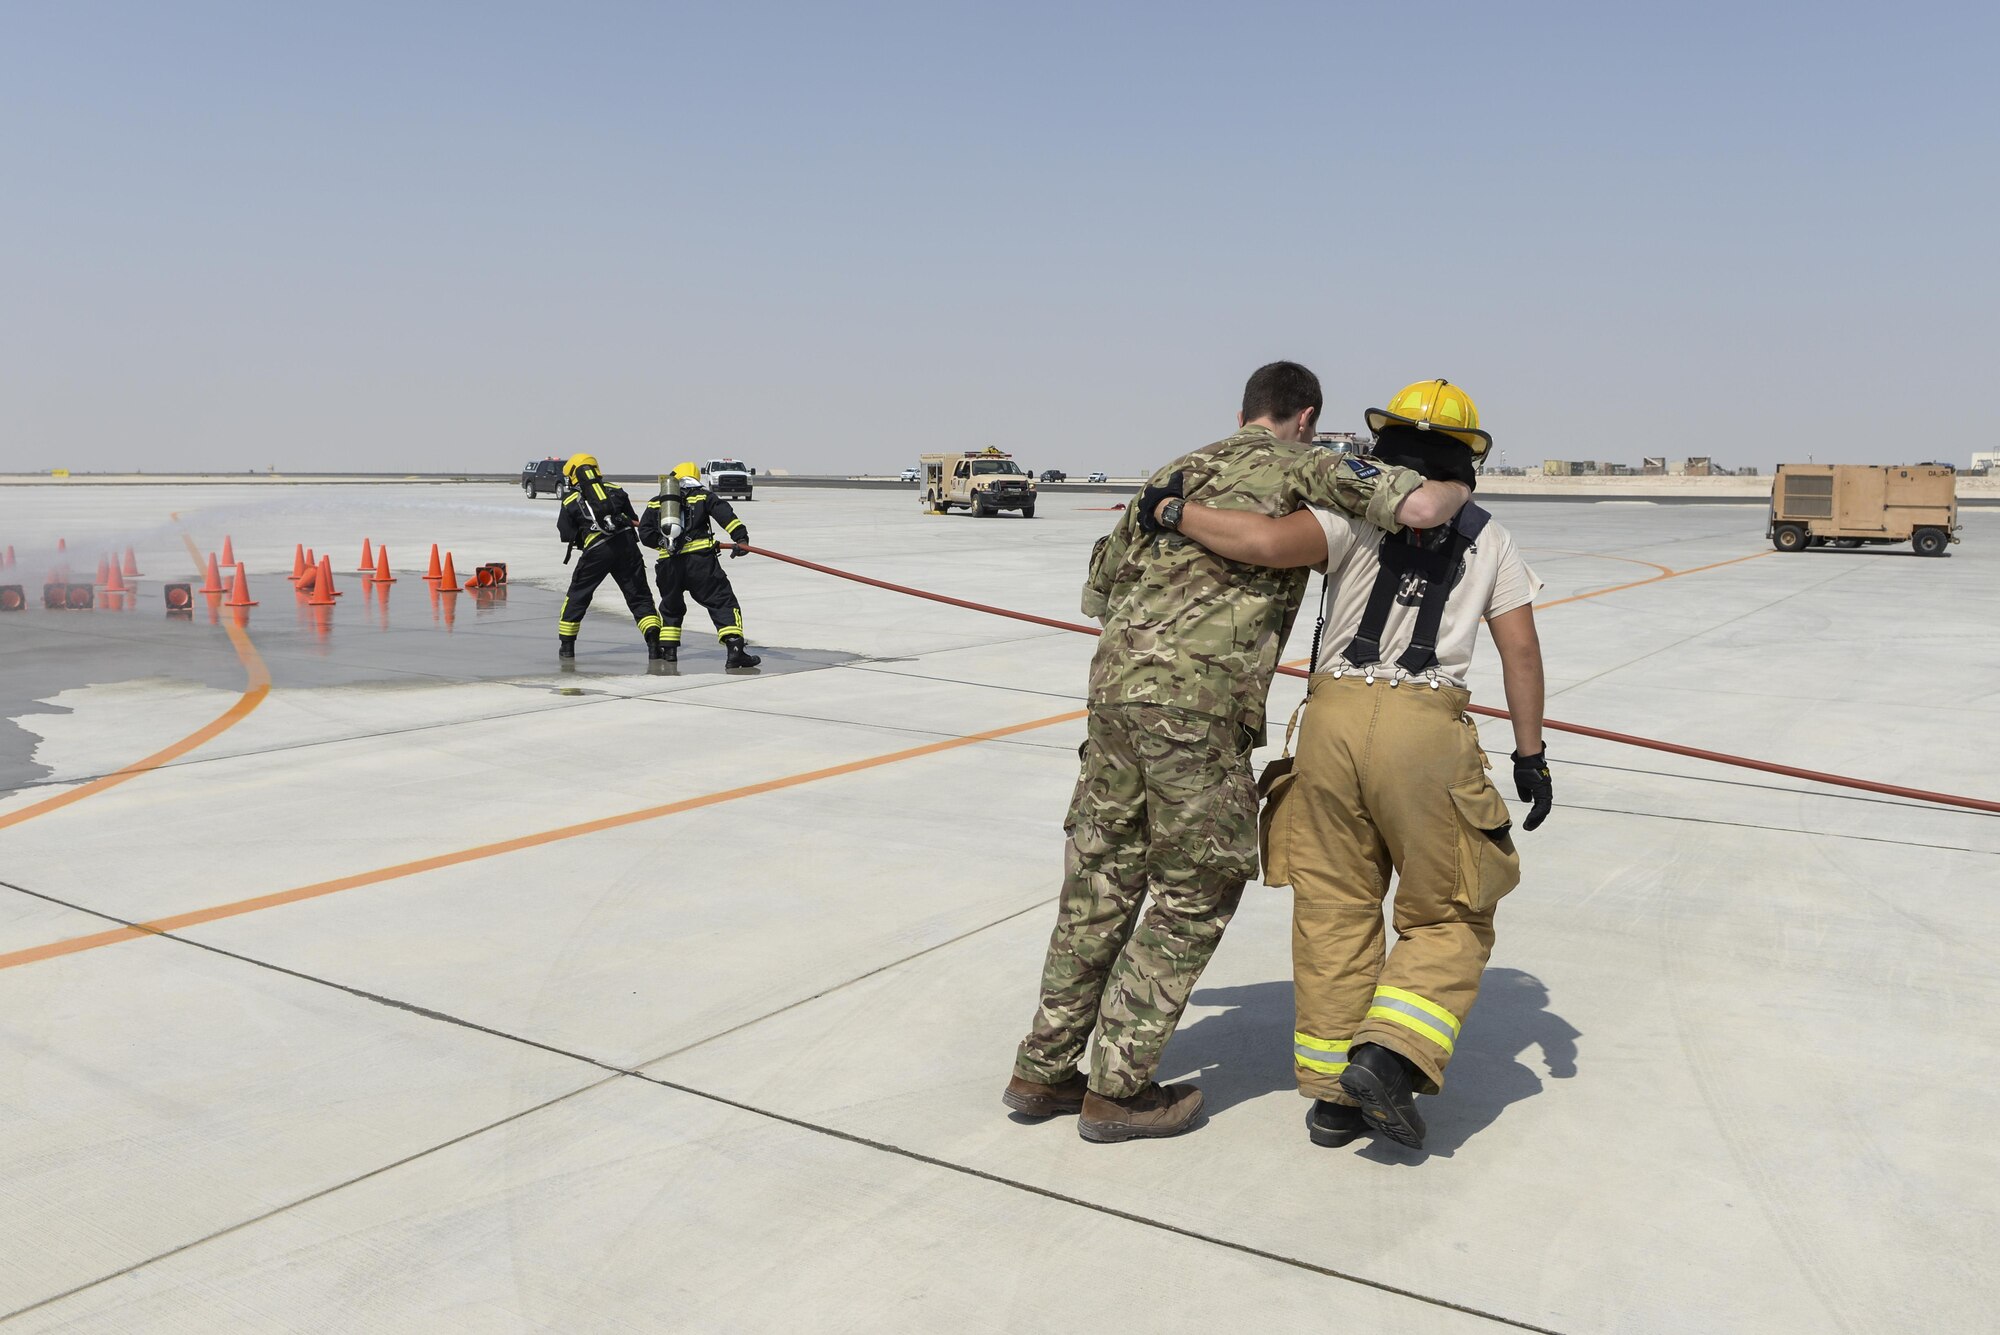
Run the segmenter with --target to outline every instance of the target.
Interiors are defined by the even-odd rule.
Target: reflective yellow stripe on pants
[[[1453,1052],[1461,1023],[1449,1010],[1413,992],[1385,985],[1377,987],[1367,1018],[1384,1020],[1401,1026],[1437,1044],[1448,1057]]]
[[[1296,1064],[1308,1070],[1336,1077],[1346,1068],[1350,1042],[1346,1040],[1326,1040],[1299,1032],[1294,1033],[1294,1054]]]

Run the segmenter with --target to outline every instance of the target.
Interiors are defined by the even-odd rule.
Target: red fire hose
[[[1862,791],[2000,815],[2000,801],[1934,792],[1802,768],[1545,718],[1542,725],[1547,729],[1710,762]],[[991,615],[1094,636],[1102,633],[1095,627],[1001,608],[876,579],[748,544],[745,550],[780,562],[884,590]],[[1510,718],[1506,711],[1473,705],[1468,712],[1497,719]],[[1303,669],[1280,666],[1279,672],[1302,679],[1310,675]]]

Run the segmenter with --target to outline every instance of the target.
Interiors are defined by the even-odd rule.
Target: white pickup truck
[[[701,483],[710,494],[726,499],[738,499],[746,501],[752,499],[754,471],[737,460],[717,459],[705,462],[701,468]]]

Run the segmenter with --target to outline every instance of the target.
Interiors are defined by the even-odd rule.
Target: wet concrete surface
[[[399,572],[396,582],[382,586],[355,573],[335,575],[339,595],[333,607],[315,606],[296,593],[283,572],[246,572],[257,607],[229,608],[221,595],[196,595],[189,613],[168,613],[162,580],[141,579],[127,597],[99,595],[92,610],[45,610],[38,585],[28,608],[0,622],[0,794],[46,782],[54,770],[34,759],[41,735],[25,722],[36,716],[70,712],[58,699],[67,690],[137,682],[190,682],[222,691],[242,691],[247,671],[225,627],[231,623],[246,630],[276,689],[346,687],[443,687],[474,682],[500,682],[567,696],[589,695],[615,680],[628,695],[635,676],[662,688],[713,676],[785,675],[855,661],[854,653],[757,645],[760,666],[731,672],[705,613],[692,615],[677,664],[649,662],[643,640],[608,582],[586,618],[574,661],[558,660],[555,624],[563,595],[533,583],[511,583],[470,591],[435,593],[416,572]]]

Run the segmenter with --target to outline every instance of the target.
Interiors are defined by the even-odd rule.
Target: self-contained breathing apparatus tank
[[[579,503],[588,519],[590,527],[601,533],[612,534],[627,526],[611,507],[601,472],[594,464],[584,464],[567,471],[571,486],[577,494]]]
[[[682,499],[681,478],[674,473],[660,476],[659,525],[663,541],[661,551],[663,555],[672,555],[678,548],[684,532],[685,507]]]

